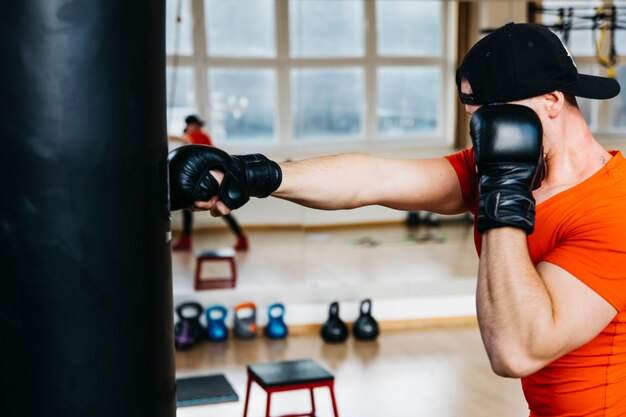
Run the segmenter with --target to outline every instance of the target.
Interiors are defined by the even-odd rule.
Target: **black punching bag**
[[[171,273],[166,164],[164,0],[4,0],[0,12],[0,417],[56,417],[171,417],[175,415]]]

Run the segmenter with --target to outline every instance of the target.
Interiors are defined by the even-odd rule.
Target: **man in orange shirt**
[[[197,144],[209,146],[214,146],[210,136],[207,132],[203,130],[204,121],[196,115],[190,115],[185,118],[186,127],[183,132],[183,136],[169,135],[169,140],[179,141],[185,144]]]
[[[203,128],[205,122],[196,115],[190,115],[185,118],[186,125],[183,136],[168,135],[168,139],[172,141],[177,141],[186,144],[194,144],[208,146],[214,146],[210,136]],[[176,241],[172,245],[172,250],[177,251],[189,251],[192,245],[193,217],[191,210],[183,210],[183,231]],[[237,251],[244,251],[248,249],[248,240],[235,218],[231,215],[225,215],[224,219],[236,237],[236,241],[233,247]]]
[[[456,75],[460,98],[470,116],[473,148],[442,158],[411,160],[390,160],[358,154],[346,154],[278,164],[260,155],[232,156],[219,152],[208,154],[194,148],[170,156],[170,183],[174,204],[204,209],[219,217],[244,204],[250,196],[265,197],[269,195],[324,210],[344,209],[377,204],[401,210],[425,210],[444,214],[475,213],[475,240],[480,257],[477,292],[477,308],[480,330],[493,370],[501,376],[519,378],[532,416],[626,416],[626,161],[619,151],[606,151],[592,135],[576,103],[576,96],[606,100],[619,94],[619,84],[612,79],[579,74],[569,52],[555,35],[543,26],[530,24],[508,24],[481,39],[466,55]],[[203,184],[206,192],[194,193],[183,183]]]

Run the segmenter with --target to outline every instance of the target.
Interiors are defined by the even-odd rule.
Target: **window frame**
[[[284,152],[290,154],[356,150],[368,152],[383,149],[429,148],[452,148],[453,142],[456,105],[456,92],[454,80],[455,63],[457,6],[456,2],[441,1],[441,36],[442,54],[438,57],[377,56],[376,21],[376,1],[363,0],[365,27],[363,35],[365,54],[361,57],[301,58],[289,56],[289,0],[274,0],[276,57],[270,58],[227,57],[211,56],[207,53],[205,22],[205,0],[187,0],[191,2],[193,55],[166,56],[166,64],[171,68],[175,62],[180,67],[193,67],[197,92],[197,111],[207,122],[207,130],[211,132],[210,119],[210,96],[208,75],[211,68],[262,68],[276,71],[276,96],[275,133],[272,141],[249,140],[217,141],[217,145],[228,147],[231,151],[249,150],[251,145],[260,150]],[[356,138],[343,139],[334,137],[316,139],[294,140],[291,101],[291,70],[303,68],[337,68],[342,67],[358,67],[364,69],[361,135]],[[379,134],[377,111],[377,68],[389,67],[437,66],[441,72],[439,90],[441,97],[437,114],[438,124],[436,131],[389,136]]]
[[[624,136],[626,133],[626,126],[619,128],[611,127],[610,122],[612,100],[590,100],[591,104],[591,119],[588,123],[589,128],[593,135],[601,142],[610,147],[618,147],[623,146]],[[582,55],[573,52],[570,45],[566,45],[572,56],[580,72],[604,77],[608,77],[608,70],[598,63],[594,55]],[[626,62],[626,55],[618,55],[618,62]],[[613,5],[613,0],[603,0],[602,3],[607,6]],[[588,71],[580,68],[592,68],[592,72]],[[623,65],[617,64],[616,69]],[[540,18],[537,22],[542,23]],[[624,92],[619,93],[624,95]],[[555,33],[560,36],[558,32]]]

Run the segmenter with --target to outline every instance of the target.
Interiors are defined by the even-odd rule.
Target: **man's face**
[[[201,125],[200,125],[196,123],[189,123],[187,126],[187,131],[190,132],[195,132],[201,130]]]
[[[506,104],[516,104],[525,106],[535,110],[535,112],[539,113],[535,105],[533,98],[528,98],[530,99],[525,99],[507,102]],[[461,92],[465,94],[472,94],[473,91],[469,83],[466,78],[462,78],[461,83]],[[469,105],[465,104],[465,110],[467,114],[471,116],[474,112],[483,105]]]
[[[461,92],[465,94],[472,94],[473,92],[471,86],[465,77],[463,77],[461,81]],[[465,110],[467,114],[471,116],[477,109],[481,107],[481,105],[471,105],[465,104]]]

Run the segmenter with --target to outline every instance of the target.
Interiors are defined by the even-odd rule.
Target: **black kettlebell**
[[[359,340],[375,340],[379,334],[379,328],[378,324],[371,314],[371,299],[364,299],[360,305],[360,315],[354,323],[353,326],[353,333],[355,338]]]
[[[203,311],[203,306],[196,302],[187,302],[179,305],[175,310],[180,320],[174,325],[175,339],[175,345],[176,349],[183,350],[191,347],[201,341],[204,337],[205,330],[199,321]]]
[[[340,343],[345,341],[348,336],[348,329],[345,323],[339,318],[339,306],[338,302],[331,302],[329,310],[329,317],[322,327],[320,332],[322,337],[326,342],[333,343]]]

